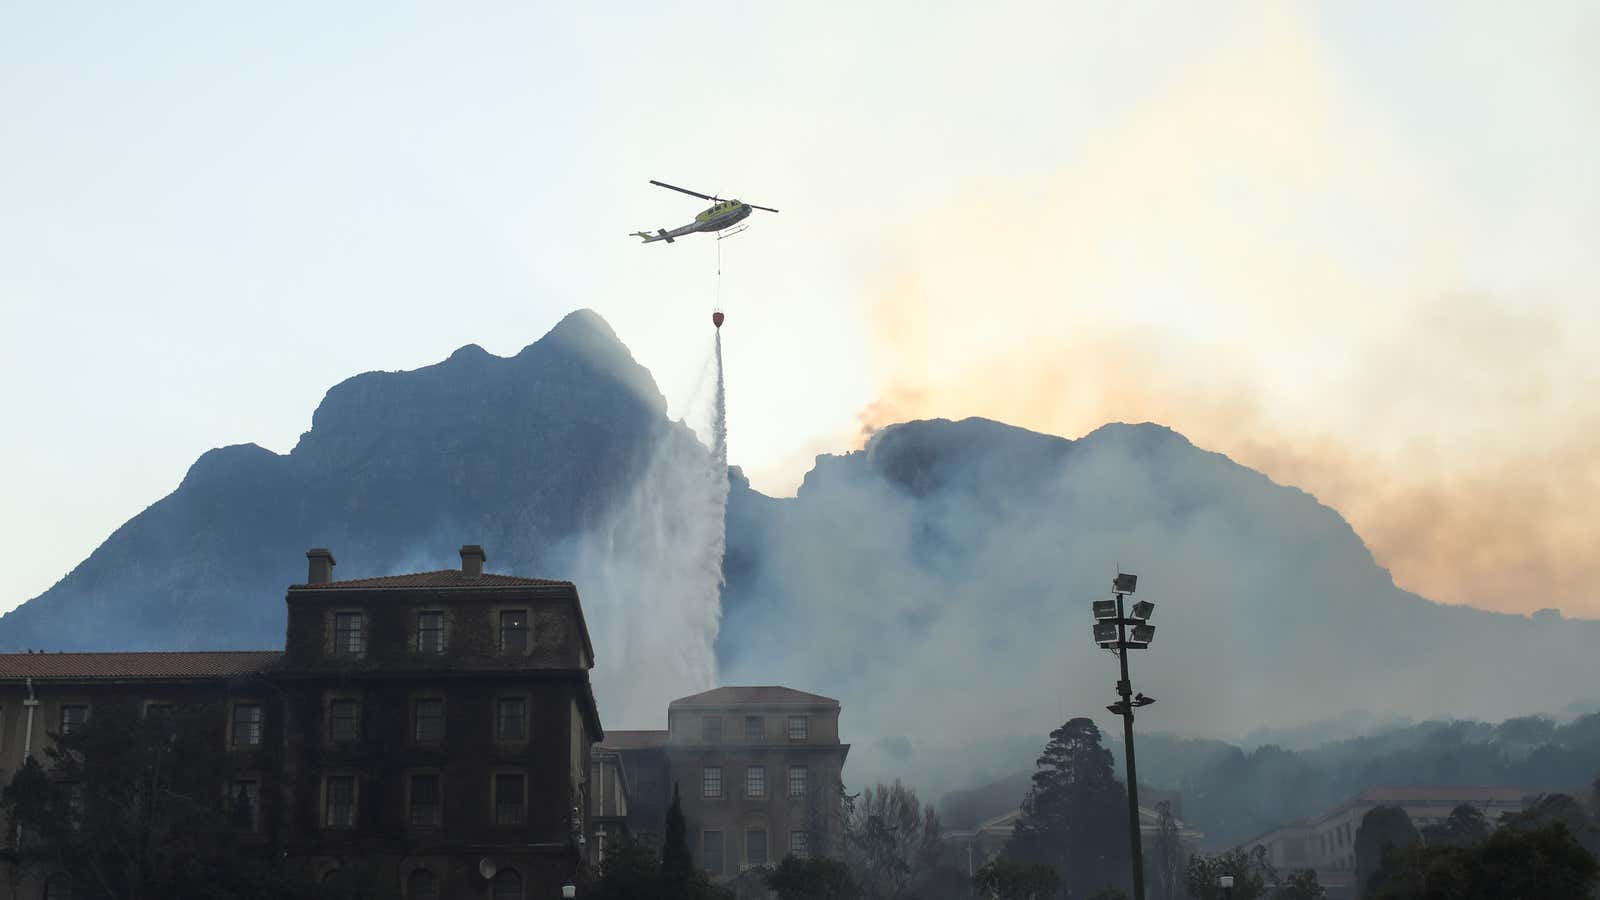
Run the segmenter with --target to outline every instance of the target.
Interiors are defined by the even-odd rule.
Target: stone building
[[[48,731],[68,731],[86,721],[104,704],[136,704],[147,713],[173,703],[202,704],[213,712],[218,745],[237,775],[229,794],[249,798],[253,837],[324,877],[351,863],[367,867],[383,895],[410,898],[491,898],[497,900],[555,897],[576,874],[591,831],[591,746],[604,737],[589,680],[594,654],[575,587],[571,583],[485,573],[483,549],[471,545],[461,548],[462,569],[343,581],[332,580],[334,558],[327,550],[310,550],[307,583],[289,586],[287,639],[283,652],[0,654],[0,762],[6,778],[28,755],[39,756]],[[60,872],[40,871],[12,846],[6,852],[0,890],[17,897],[68,896]]]
[[[613,731],[599,749],[614,756],[630,785],[627,827],[639,840],[658,842],[675,785],[679,791],[695,862],[713,878],[726,878],[752,866],[775,864],[785,856],[826,853],[842,822],[841,772],[850,746],[839,741],[839,701],[780,686],[729,686],[682,698],[669,703],[667,731]]]

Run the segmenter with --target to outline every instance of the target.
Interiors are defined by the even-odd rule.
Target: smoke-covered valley
[[[1140,574],[1138,598],[1156,602],[1154,646],[1133,658],[1135,687],[1160,701],[1140,713],[1139,729],[1213,738],[1302,725],[1354,709],[1381,720],[1471,716],[1491,720],[1562,708],[1596,694],[1598,623],[1441,606],[1397,589],[1338,512],[1157,425],[1111,424],[1073,441],[979,419],[910,422],[881,429],[861,451],[819,458],[794,499],[756,493],[735,467],[724,485],[714,454],[686,423],[669,421],[659,389],[595,313],[577,312],[513,358],[466,346],[440,364],[411,372],[359,374],[330,390],[297,448],[283,456],[247,444],[206,453],[174,492],[128,522],[52,589],[0,619],[0,648],[45,650],[276,647],[283,641],[283,587],[303,580],[306,547],[332,547],[343,578],[452,567],[459,544],[483,543],[491,570],[575,580],[596,645],[595,683],[606,728],[663,727],[665,698],[720,684],[782,684],[840,699],[851,784],[900,776],[932,797],[949,788],[985,784],[1028,767],[1049,730],[1071,715],[1092,715],[1108,728],[1116,662],[1090,642],[1089,602],[1103,597],[1117,568]],[[1365,728],[1356,720],[1318,735],[1319,741]]]

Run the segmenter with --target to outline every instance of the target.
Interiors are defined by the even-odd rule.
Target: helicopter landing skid
[[[742,224],[735,227],[718,233],[717,240],[722,240],[744,232],[750,226],[747,224]]]

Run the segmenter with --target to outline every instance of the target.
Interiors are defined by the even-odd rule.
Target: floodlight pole
[[[1133,900],[1145,900],[1140,823],[1138,809],[1138,789],[1134,745],[1132,691],[1127,656],[1128,650],[1123,591],[1116,591],[1118,648],[1121,677],[1117,687],[1121,700],[1121,714],[1124,723],[1125,753],[1128,784],[1129,823],[1133,882]]]

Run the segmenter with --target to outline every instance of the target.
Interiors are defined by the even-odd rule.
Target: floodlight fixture
[[[1093,625],[1094,638],[1097,643],[1113,642],[1118,639],[1117,627],[1114,623],[1108,622],[1100,622]]]
[[[570,882],[562,885],[562,897],[566,900],[571,900],[576,897],[576,886]]]
[[[1156,700],[1139,692],[1133,699],[1133,707],[1141,707],[1153,704]]]
[[[1125,701],[1118,701],[1118,702],[1107,706],[1106,709],[1115,715],[1120,716],[1124,715],[1130,710]]]
[[[1136,588],[1137,578],[1136,574],[1126,573],[1119,573],[1114,580],[1113,584],[1115,593],[1126,594],[1134,593]]]
[[[1155,605],[1151,602],[1147,601],[1139,601],[1133,605],[1131,612],[1133,618],[1143,621],[1150,619]]]
[[[1219,887],[1222,888],[1231,890],[1234,886],[1234,876],[1230,875],[1224,875],[1219,877]]]
[[[1130,634],[1130,640],[1147,644],[1153,641],[1155,629],[1154,625],[1144,624],[1133,627]]]
[[[1115,619],[1117,616],[1116,601],[1112,600],[1093,601],[1093,611],[1095,620]]]

